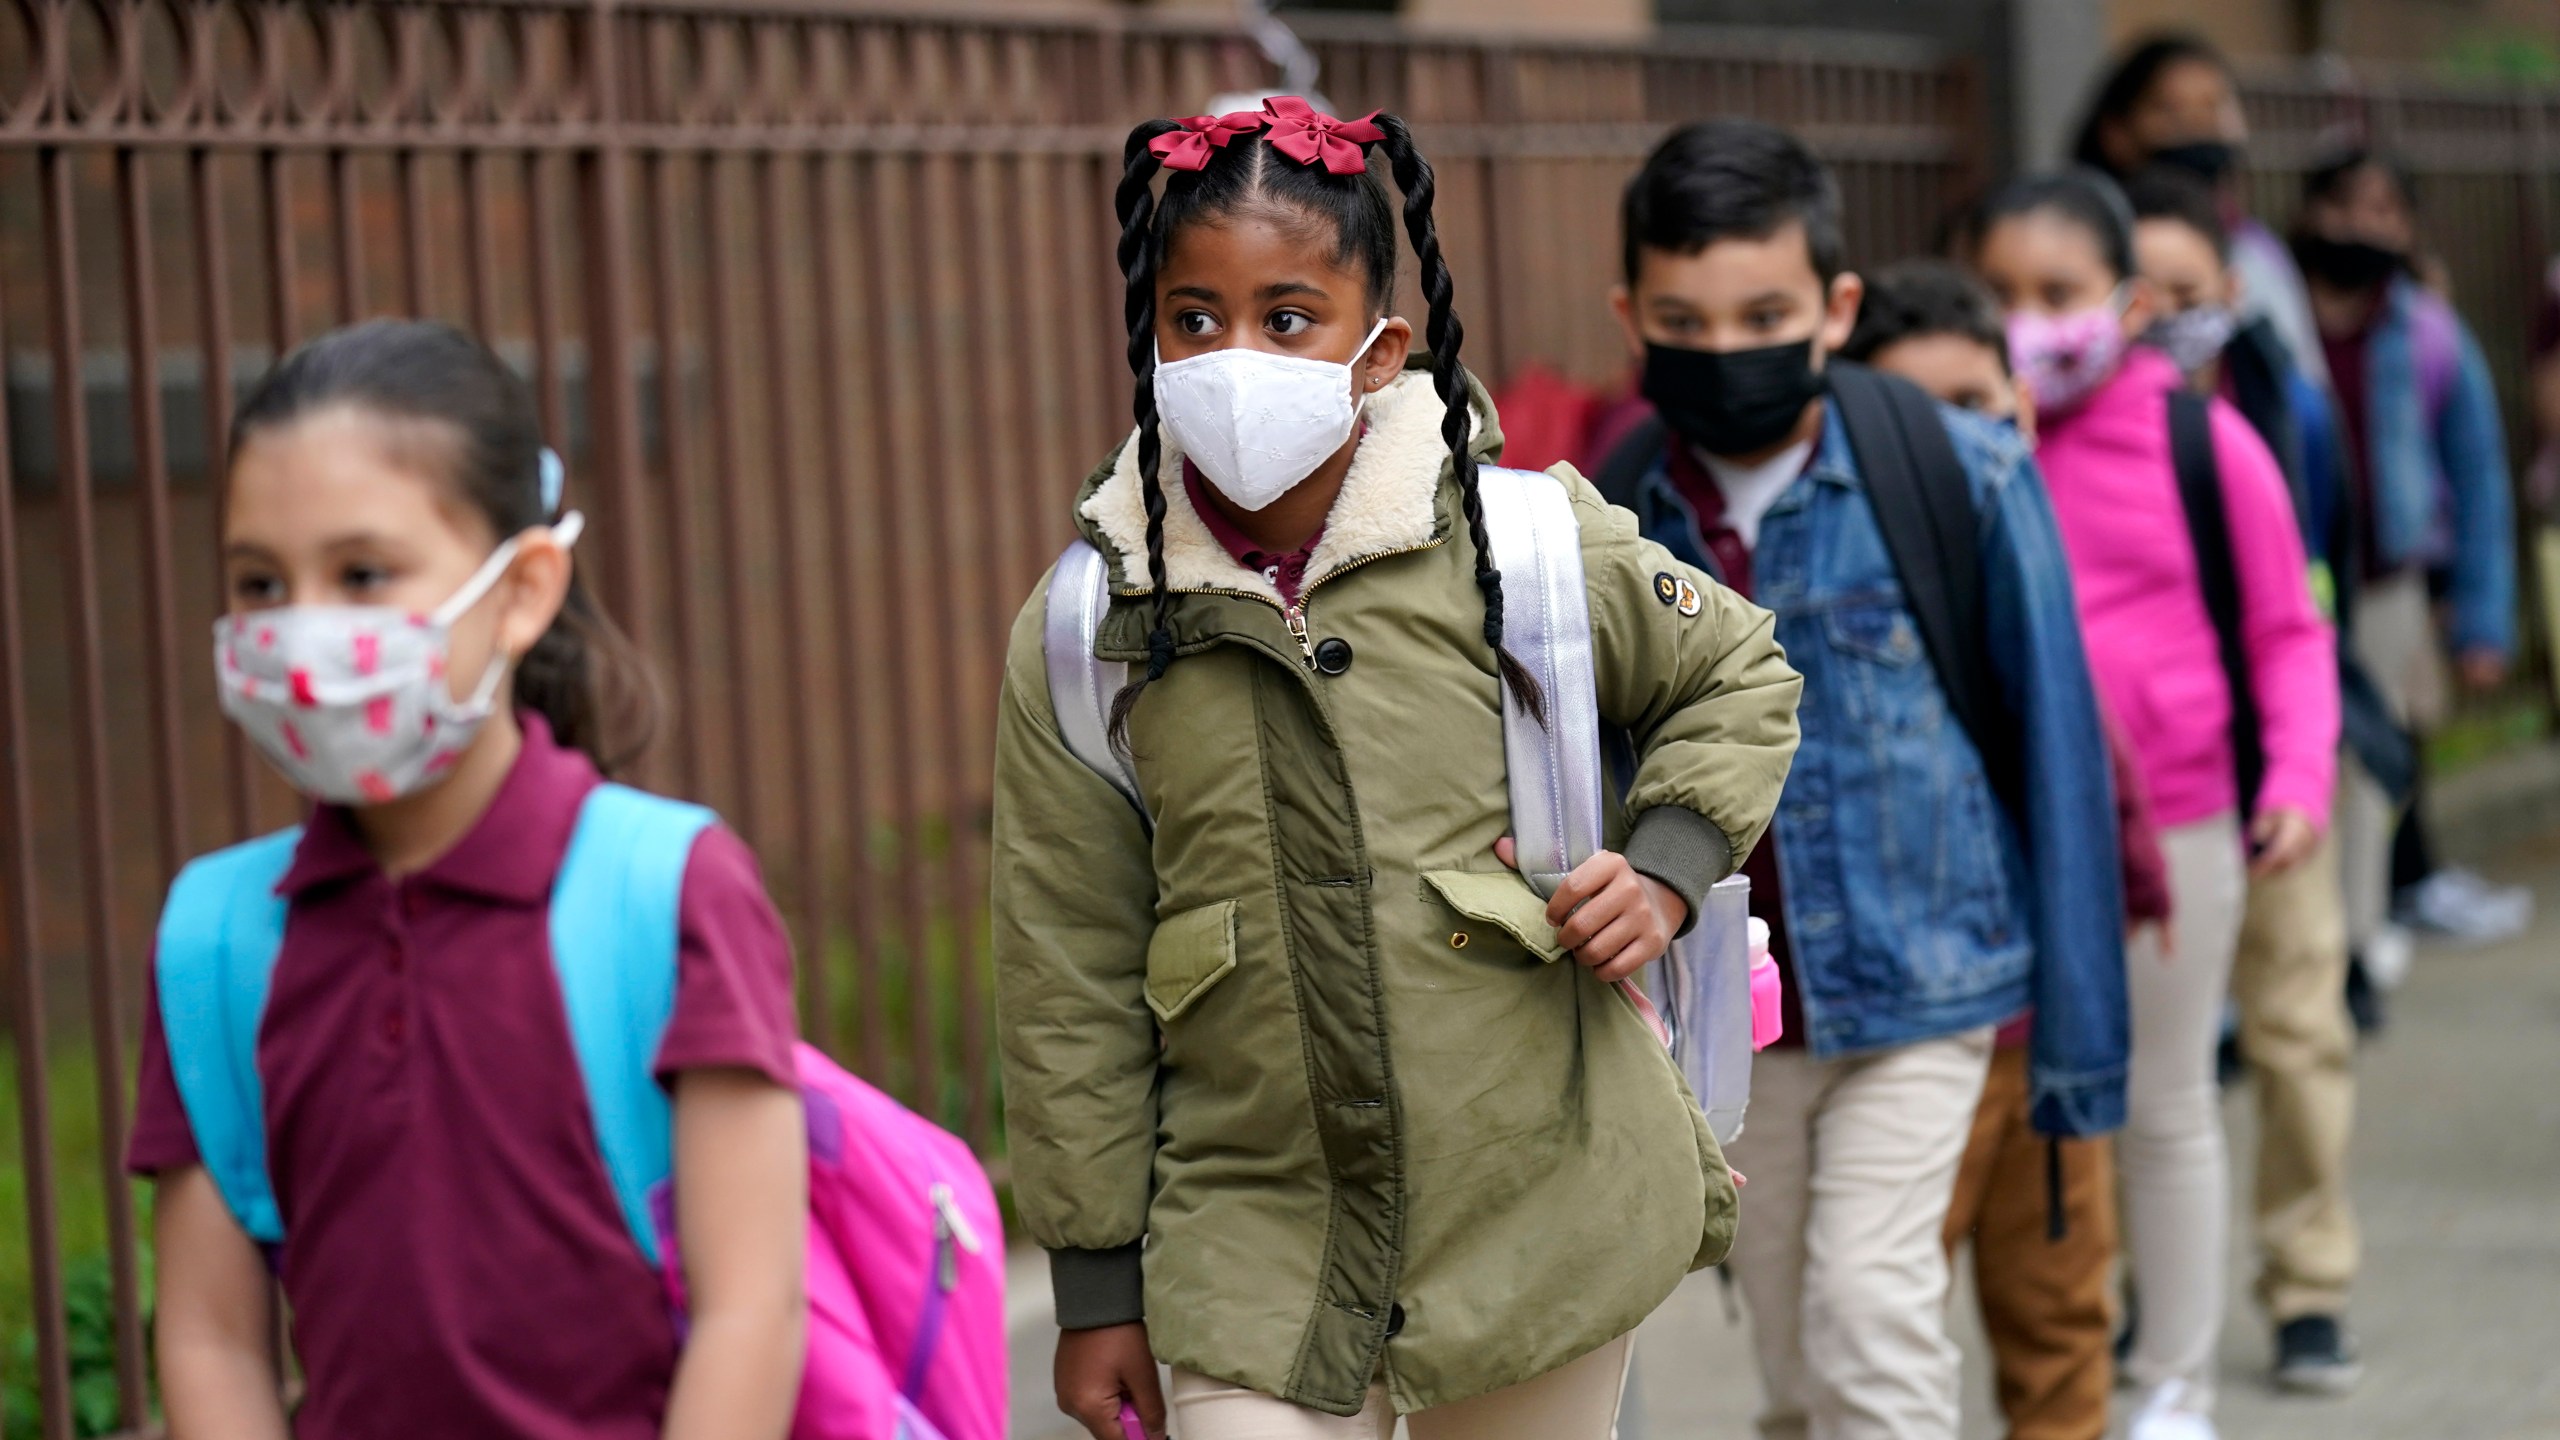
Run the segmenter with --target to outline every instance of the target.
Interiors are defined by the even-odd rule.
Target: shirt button
[[[383,1039],[388,1045],[396,1047],[402,1044],[405,1036],[405,1019],[402,1013],[396,1010],[384,1015],[380,1028]]]
[[[1313,657],[1316,670],[1328,676],[1338,677],[1348,671],[1353,661],[1353,651],[1348,642],[1337,636],[1321,642],[1315,649]]]
[[[392,975],[397,976],[404,974],[406,967],[406,941],[395,935],[388,944],[387,968]]]

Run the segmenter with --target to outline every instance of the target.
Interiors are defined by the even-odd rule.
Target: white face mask
[[[1386,327],[1382,317],[1348,362],[1329,362],[1233,346],[1155,367],[1154,386],[1158,412],[1178,448],[1228,500],[1247,512],[1262,510],[1300,482],[1349,439],[1360,408],[1353,400],[1353,368]]]
[[[442,778],[469,747],[492,712],[508,657],[492,655],[469,699],[453,700],[447,684],[452,624],[484,598],[515,558],[522,538],[502,543],[454,595],[430,615],[390,606],[297,605],[224,617],[213,627],[218,688],[223,709],[301,792],[335,804],[378,804],[415,793]],[[584,524],[574,511],[549,528],[563,549],[573,545]]]

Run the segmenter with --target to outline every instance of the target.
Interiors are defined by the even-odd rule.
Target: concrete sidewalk
[[[2269,1333],[2248,1302],[2247,1187],[2254,1115],[2243,1090],[2228,1099],[2239,1235],[2232,1259],[2233,1297],[2223,1341],[2222,1433],[2232,1440],[2560,1440],[2560,1366],[2552,1362],[2552,1338],[2560,1335],[2560,837],[2508,851],[2482,868],[2495,878],[2533,883],[2540,901],[2536,929],[2519,941],[2486,950],[2427,950],[2396,1000],[2391,1028],[2362,1054],[2355,1187],[2365,1231],[2366,1273],[2353,1313],[2369,1366],[2363,1386],[2344,1400],[2283,1397],[2265,1383]],[[1695,1276],[1642,1330],[1629,1434],[1652,1440],[1751,1436],[1759,1397],[1746,1328],[1728,1321],[1714,1276]],[[1016,1272],[1022,1318],[1014,1358],[1016,1434],[1026,1440],[1073,1440],[1050,1402],[1045,1270],[1036,1256]],[[1969,1293],[1955,1299],[1956,1328],[1968,1354],[1965,1440],[2001,1434]]]

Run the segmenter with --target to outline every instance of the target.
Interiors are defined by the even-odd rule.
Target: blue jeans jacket
[[[2009,817],[1993,794],[1978,750],[1954,716],[1915,626],[1837,412],[1829,412],[1812,465],[1763,516],[1753,557],[1754,600],[1777,615],[1777,634],[1803,680],[1800,748],[1774,823],[1793,964],[1813,1055],[1826,1058],[1903,1045],[2004,1021],[2034,1006],[2030,1051],[2033,1124],[2046,1135],[2097,1135],[2122,1125],[2128,1044],[2123,905],[2111,774],[2062,544],[2039,476],[2015,432],[1949,409],[1946,421],[1976,493],[1990,657],[2012,705],[2023,750],[2025,815]],[[1687,562],[1715,571],[1691,511],[1659,463],[1636,497],[1644,531]]]
[[[2516,608],[2511,481],[2497,400],[2483,353],[2468,329],[2442,299],[2406,277],[2394,281],[2366,346],[2367,444],[2374,504],[2373,531],[2380,558],[2389,569],[2422,563],[2448,570],[2452,645],[2458,650],[2486,649],[2510,655],[2515,645]]]

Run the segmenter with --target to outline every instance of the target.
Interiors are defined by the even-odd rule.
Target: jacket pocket
[[[1566,954],[1546,916],[1548,902],[1516,873],[1444,870],[1423,873],[1423,881],[1460,915],[1495,926],[1543,961],[1554,962]]]
[[[1228,900],[1180,912],[1158,922],[1147,949],[1146,994],[1149,1006],[1163,1022],[1173,1022],[1237,966],[1236,923],[1239,902]]]

